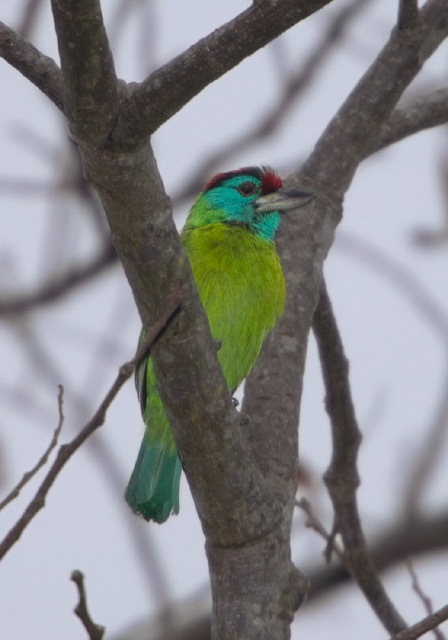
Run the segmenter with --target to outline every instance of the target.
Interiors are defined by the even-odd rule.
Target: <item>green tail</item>
[[[158,442],[149,442],[145,435],[141,445],[136,463],[126,490],[125,497],[126,501],[134,513],[142,515],[147,521],[152,520],[160,524],[166,521],[171,513],[178,514],[179,510],[179,488],[182,466],[176,450],[172,451],[172,447],[166,444]]]

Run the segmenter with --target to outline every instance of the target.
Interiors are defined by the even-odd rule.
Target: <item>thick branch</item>
[[[308,80],[316,71],[316,65],[327,58],[323,54],[333,45],[337,43],[341,28],[342,18],[346,20],[354,14],[356,9],[363,6],[359,3],[347,6],[336,17],[339,23],[333,23],[302,69],[287,79],[285,88],[277,103],[270,112],[247,133],[212,153],[196,167],[181,190],[172,197],[174,206],[195,195],[202,186],[204,177],[211,168],[221,165],[238,152],[246,148],[252,143],[273,135],[281,125],[286,112],[294,106],[296,99],[308,85]],[[371,153],[376,153],[389,146],[417,133],[448,123],[448,88],[444,88],[407,102],[393,110],[388,120],[382,127],[381,132]]]
[[[103,24],[98,0],[52,0],[66,89],[66,109],[70,124],[78,139],[86,173],[99,192],[109,220],[114,243],[132,287],[144,326],[150,325],[152,317],[158,317],[164,307],[168,291],[173,287],[182,292],[182,312],[153,350],[155,372],[161,384],[161,393],[200,513],[203,525],[211,541],[226,545],[256,539],[269,532],[278,518],[278,507],[256,465],[252,464],[249,446],[239,427],[239,417],[231,405],[230,396],[218,363],[215,349],[188,263],[181,247],[151,148],[142,146],[136,153],[119,155],[104,153],[103,145],[115,113],[114,104],[115,77]],[[283,25],[283,14],[278,11],[277,20]],[[202,464],[190,464],[199,457]],[[172,82],[169,89],[176,90],[176,83]]]
[[[418,7],[418,0],[399,0],[399,5],[397,25],[398,29],[402,30],[415,28],[417,26],[420,19]]]
[[[377,141],[381,128],[386,122],[403,92],[420,70],[428,57],[433,53],[448,34],[448,4],[443,0],[428,0],[421,12],[423,20],[411,31],[394,30],[389,41],[373,64],[357,85],[319,140],[313,153],[302,168],[301,176],[320,181],[327,188],[343,196],[348,187],[360,162],[377,148]],[[311,190],[318,190],[311,185]]]
[[[149,76],[142,84],[132,84],[114,133],[114,140],[121,146],[126,145],[130,148],[143,141],[169,119],[207,86],[233,68],[243,60],[257,51],[299,22],[331,2],[331,0],[308,0],[301,2],[294,0],[272,0],[268,2],[255,2],[245,11],[204,38]]]
[[[2,22],[0,22],[0,56],[43,92],[56,106],[59,110],[64,111],[63,102],[63,81],[61,72],[59,68],[51,58],[46,56],[39,51],[23,37],[19,35]]]
[[[329,59],[330,55],[346,36],[347,30],[352,20],[368,5],[371,0],[357,0],[342,7],[333,15],[327,27],[323,32],[315,46],[305,59],[301,60],[294,71],[290,72],[283,82],[283,86],[275,104],[267,113],[254,123],[254,127],[233,140],[228,142],[202,159],[194,169],[180,193],[174,195],[172,199],[174,206],[187,198],[191,198],[202,188],[204,177],[216,168],[223,166],[232,157],[243,150],[248,149],[250,145],[272,136],[283,126],[286,117],[290,111],[297,108],[297,101],[315,80],[318,73]]]
[[[246,431],[260,467],[266,473],[268,468],[279,484],[283,483],[283,492],[294,501],[297,457],[297,428],[308,333],[319,293],[324,259],[333,240],[333,232],[341,217],[341,202],[359,164],[370,152],[382,126],[386,121],[403,91],[419,71],[425,59],[436,47],[448,32],[448,5],[440,0],[430,0],[424,12],[427,22],[410,33],[394,32],[383,51],[336,115],[318,142],[314,151],[296,178],[288,181],[288,185],[308,188],[317,195],[316,200],[298,213],[285,215],[276,241],[286,279],[288,296],[285,313],[265,344],[261,356],[247,381],[243,411],[252,417]],[[376,606],[377,611],[384,605],[384,617],[393,633],[405,626],[377,583]]]
[[[448,88],[444,88],[433,92],[428,95],[420,97],[404,104],[393,111],[389,119],[382,127],[377,145],[372,151],[372,154],[407,137],[427,129],[448,123]]]
[[[340,215],[340,201],[361,159],[365,157],[405,86],[417,72],[425,57],[422,46],[430,53],[442,36],[429,33],[430,27],[394,37],[376,69],[367,78],[354,109],[353,99],[321,142],[303,174],[318,186],[319,200],[307,210],[306,232],[301,240],[294,232],[290,246],[284,241],[288,280],[295,288],[279,330],[281,355],[288,355],[282,373],[287,373],[290,362],[299,355],[299,364],[279,394],[280,410],[261,413],[267,402],[252,406],[254,419],[244,433],[232,408],[190,271],[171,220],[169,207],[150,148],[142,146],[149,134],[205,86],[255,49],[254,35],[260,47],[273,36],[271,23],[281,24],[281,32],[304,15],[304,3],[278,1],[256,3],[239,18],[247,31],[242,38],[236,24],[226,25],[130,93],[128,107],[114,132],[114,149],[141,149],[133,154],[106,154],[103,146],[107,136],[107,126],[99,136],[93,126],[106,104],[75,75],[71,66],[86,64],[70,60],[70,50],[61,48],[65,80],[70,84],[69,93],[81,95],[66,101],[68,115],[79,141],[87,173],[98,189],[107,212],[115,245],[132,287],[145,327],[160,312],[172,282],[182,291],[183,310],[152,352],[162,395],[208,539],[207,549],[218,592],[224,586],[230,596],[236,571],[244,572],[248,591],[240,593],[251,603],[252,627],[260,628],[260,615],[265,603],[276,631],[288,624],[279,620],[279,610],[285,620],[298,605],[305,590],[290,563],[288,543],[285,533],[290,525],[295,488],[297,393],[302,376],[307,334],[319,289],[323,261]],[[246,580],[256,560],[267,558],[271,561],[253,571],[258,580],[268,582],[269,568],[281,578],[272,588],[271,602],[257,600],[256,584]],[[77,129],[78,107],[86,103],[99,112],[93,117],[86,111],[88,123],[83,131]],[[215,606],[219,614],[241,604],[222,597]],[[115,86],[106,55],[99,65],[106,70],[106,85]],[[73,35],[82,40],[86,33],[75,15]],[[398,80],[386,75],[388,88],[382,92],[381,78],[391,66]],[[380,117],[373,119],[369,100],[376,101]],[[70,31],[66,18],[57,18],[58,29]],[[86,0],[76,4],[71,0],[72,12],[84,10]],[[105,115],[113,125],[114,103]],[[348,157],[337,155],[347,141]],[[307,6],[316,8],[324,3],[310,2]],[[257,394],[267,387],[263,379]],[[265,630],[264,636],[281,637]],[[305,245],[303,255],[295,250]],[[226,623],[235,619],[224,614]],[[256,426],[263,426],[257,438]]]
[[[373,149],[379,133],[403,91],[421,67],[425,56],[430,54],[448,31],[448,5],[440,0],[431,0],[425,5],[424,14],[427,24],[418,27],[411,35],[395,31],[378,58],[362,79],[325,131],[312,154],[299,173],[289,184],[308,188],[318,196],[312,204],[298,213],[285,216],[277,238],[277,244],[287,282],[288,298],[285,313],[268,340],[260,358],[246,384],[245,413],[261,417],[252,419],[248,430],[253,436],[253,448],[264,451],[264,457],[269,460],[277,450],[276,458],[290,473],[295,464],[294,458],[297,445],[296,425],[298,421],[301,389],[307,337],[314,309],[317,303],[324,259],[332,241],[332,236],[341,214],[341,202],[359,164]],[[282,433],[287,435],[288,446],[283,448],[273,429],[262,428],[262,424],[274,424],[280,415],[286,426]]]
[[[426,22],[411,33],[393,32],[390,40],[326,129],[312,154],[295,179],[291,179],[289,184],[308,188],[318,196],[313,203],[296,214],[285,216],[276,240],[287,283],[288,298],[284,315],[271,335],[246,385],[246,407],[242,409],[251,415],[255,412],[266,417],[266,422],[288,412],[286,434],[295,429],[298,421],[302,379],[307,337],[319,293],[323,261],[332,242],[333,233],[341,215],[341,202],[360,162],[376,148],[376,141],[401,94],[421,68],[425,58],[432,53],[448,31],[448,5],[442,0],[430,0],[422,11]],[[280,446],[278,437],[272,444],[272,431],[267,430],[267,446]],[[254,447],[263,447],[266,438],[254,434]],[[267,377],[266,372],[273,368],[277,375]]]
[[[396,522],[378,536],[369,539],[369,547],[373,559],[378,570],[385,571],[402,564],[406,558],[436,553],[440,551],[445,552],[448,548],[448,510],[440,514],[412,519],[406,518]],[[210,640],[210,612],[208,608],[208,600],[204,602],[195,600],[177,605],[171,610],[176,620],[179,611],[179,622],[175,625],[172,640],[183,640],[189,638],[196,640]],[[324,564],[320,561],[317,567],[314,563],[304,569],[310,580],[310,590],[304,606],[315,605],[318,599],[334,595],[339,587],[350,584],[352,578],[345,566],[340,563]],[[163,628],[159,629],[153,618],[149,618],[133,629],[133,633],[127,632],[114,640],[132,640],[143,637],[153,640],[162,640],[166,635]],[[191,616],[186,615],[185,608],[191,608]],[[163,619],[164,613],[160,612],[160,618]]]
[[[87,141],[101,145],[105,143],[109,136],[113,125],[117,117],[119,104],[117,79],[102,16],[100,0],[52,0],[52,8],[57,36],[62,70],[64,78],[64,104],[72,130],[78,141]]]
[[[103,146],[104,140],[89,128],[101,114],[104,104],[95,102],[96,96],[93,90],[91,104],[93,115],[86,113],[87,125],[79,134],[76,123],[79,116],[78,103],[89,99],[89,86],[79,86],[77,75],[72,69],[88,63],[91,50],[77,47],[74,61],[68,42],[60,42],[64,78],[68,86],[67,91],[74,99],[67,101],[67,114],[73,130],[77,135],[86,173],[97,189],[107,213],[114,244],[131,285],[144,326],[148,328],[153,317],[158,317],[165,305],[168,293],[173,287],[181,292],[183,309],[152,350],[155,372],[160,385],[160,391],[208,540],[208,552],[217,562],[224,549],[261,539],[261,546],[270,547],[267,537],[279,519],[280,508],[269,485],[254,462],[248,443],[241,429],[239,416],[232,405],[229,392],[218,363],[215,347],[191,272],[180,242],[150,146],[140,145],[139,150],[126,154],[106,153]],[[80,9],[72,3],[72,11],[79,13],[71,19],[80,30],[72,36],[81,40],[85,35],[83,28],[82,1]],[[54,12],[60,40],[64,40],[64,30],[70,31],[66,15]],[[279,586],[273,618],[274,624],[284,626],[277,613],[283,586]],[[285,580],[289,577],[290,561],[283,544],[278,547],[285,560]],[[251,629],[253,608],[249,608],[246,622]],[[253,545],[245,555],[253,561]],[[107,56],[99,66],[107,67]],[[102,20],[96,13],[91,19]],[[100,42],[102,30],[98,27]]]

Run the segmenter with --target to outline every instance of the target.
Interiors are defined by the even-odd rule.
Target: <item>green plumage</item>
[[[229,388],[233,392],[249,373],[257,358],[264,340],[283,311],[285,299],[285,282],[273,239],[280,220],[278,211],[266,211],[266,202],[282,186],[281,180],[272,171],[250,168],[217,176],[198,197],[191,210],[181,237],[182,244],[189,258],[201,299],[208,316],[213,337],[221,341],[218,357]],[[147,357],[140,365],[136,378],[146,430],[134,469],[126,491],[126,500],[134,512],[159,523],[164,522],[172,512],[179,512],[179,485],[181,466],[168,420],[157,388],[151,358]],[[287,208],[277,197],[275,205],[278,209]],[[257,206],[262,207],[263,211],[257,212]]]
[[[185,229],[182,234],[182,242],[190,261],[201,299],[208,316],[213,337],[221,341],[218,357],[230,390],[234,391],[248,374],[257,358],[264,340],[283,310],[285,297],[285,283],[278,256],[273,242],[252,233],[243,227],[228,225],[224,223],[204,226],[193,230]]]

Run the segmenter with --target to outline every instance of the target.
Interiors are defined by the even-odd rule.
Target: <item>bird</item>
[[[182,245],[189,259],[201,300],[207,314],[212,335],[218,346],[218,358],[229,389],[232,395],[249,373],[257,359],[265,339],[283,313],[286,293],[284,277],[274,239],[281,220],[281,213],[307,204],[315,196],[307,191],[284,188],[282,178],[271,167],[246,167],[215,175],[199,194],[191,208],[184,227],[180,235]],[[177,451],[169,422],[159,393],[151,357],[149,352],[136,367],[135,380],[143,418],[146,428],[137,459],[125,493],[125,499],[133,512],[147,520],[162,524],[172,513],[179,514],[179,488],[182,464]]]

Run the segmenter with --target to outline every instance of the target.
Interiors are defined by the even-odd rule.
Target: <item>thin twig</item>
[[[159,321],[148,330],[146,339],[138,349],[133,359],[120,367],[119,372],[113,384],[96,412],[92,418],[72,441],[60,447],[56,459],[32,500],[22,515],[0,544],[0,561],[4,556],[18,540],[36,514],[44,507],[46,497],[57,476],[70,458],[80,447],[94,431],[104,424],[107,411],[111,404],[122,387],[132,374],[138,361],[168,323],[180,306],[180,295],[175,293],[168,303],[165,311]]]
[[[448,605],[446,605],[434,613],[428,616],[419,622],[405,629],[393,636],[390,640],[415,640],[425,633],[434,629],[439,625],[448,619]]]
[[[405,562],[410,574],[412,581],[412,587],[415,592],[419,598],[422,602],[428,615],[432,615],[434,612],[431,599],[425,594],[420,584],[418,576],[414,568],[413,563],[410,557],[408,557]],[[436,627],[433,631],[436,640],[446,640],[444,634]]]
[[[31,470],[25,473],[20,481],[4,499],[0,503],[0,511],[9,503],[19,496],[20,492],[23,488],[36,474],[46,463],[50,454],[57,444],[60,433],[64,422],[63,405],[63,399],[64,389],[62,385],[59,385],[58,400],[59,422],[53,434],[52,440],[42,456]]]
[[[357,455],[361,439],[351,395],[348,362],[344,353],[342,342],[324,281],[323,280],[320,297],[313,321],[313,328],[318,346],[326,392],[326,407],[331,422],[333,446],[333,457],[324,477],[335,511],[334,533],[339,531],[343,540],[346,557],[350,567],[350,571],[373,609],[389,633],[397,633],[407,626],[390,600],[380,580],[367,547],[359,516],[356,495],[359,479],[357,468]]]
[[[96,340],[91,350],[92,370],[86,378],[84,389],[70,391],[70,403],[75,410],[77,424],[84,424],[92,414],[97,402],[98,394],[106,373],[122,349],[118,349],[117,337],[122,333],[123,306],[121,302],[107,324],[111,332],[110,339],[103,335],[100,340]],[[150,530],[142,528],[137,518],[131,517],[129,512],[129,517],[124,518],[124,523],[128,528],[131,538],[131,546],[138,559],[138,565],[148,585],[150,595],[166,613],[169,609],[169,590],[160,560],[153,547]],[[26,374],[32,379],[35,371],[39,371],[42,380],[52,389],[63,377],[63,372],[54,359],[42,348],[29,323],[18,322],[13,324],[19,343],[27,350],[27,361],[32,364],[27,366]],[[114,496],[121,495],[125,480],[109,445],[109,439],[97,437],[89,439],[87,445],[96,457],[102,472],[108,480]],[[20,408],[24,407],[24,398],[17,398]],[[29,407],[34,420],[36,412],[35,408]],[[29,388],[25,378],[21,387]],[[46,415],[43,420],[48,421]]]
[[[431,600],[423,591],[414,567],[411,558],[407,557],[405,562],[411,577],[412,582],[411,585],[414,591],[422,602],[428,615],[432,614],[434,612]]]
[[[307,521],[305,522],[305,526],[314,529],[328,543],[324,554],[328,563],[331,558],[331,553],[334,551],[341,561],[346,565],[346,560],[344,552],[341,548],[335,541],[333,535],[328,532],[322,523],[315,514],[311,504],[306,498],[302,497],[300,500],[296,501],[296,506],[300,507],[307,516]]]
[[[79,595],[79,602],[74,610],[75,613],[81,621],[89,636],[90,640],[102,640],[105,632],[105,627],[97,624],[93,621],[88,610],[86,593],[84,583],[84,576],[82,572],[78,570],[72,572],[70,579],[76,584]]]

